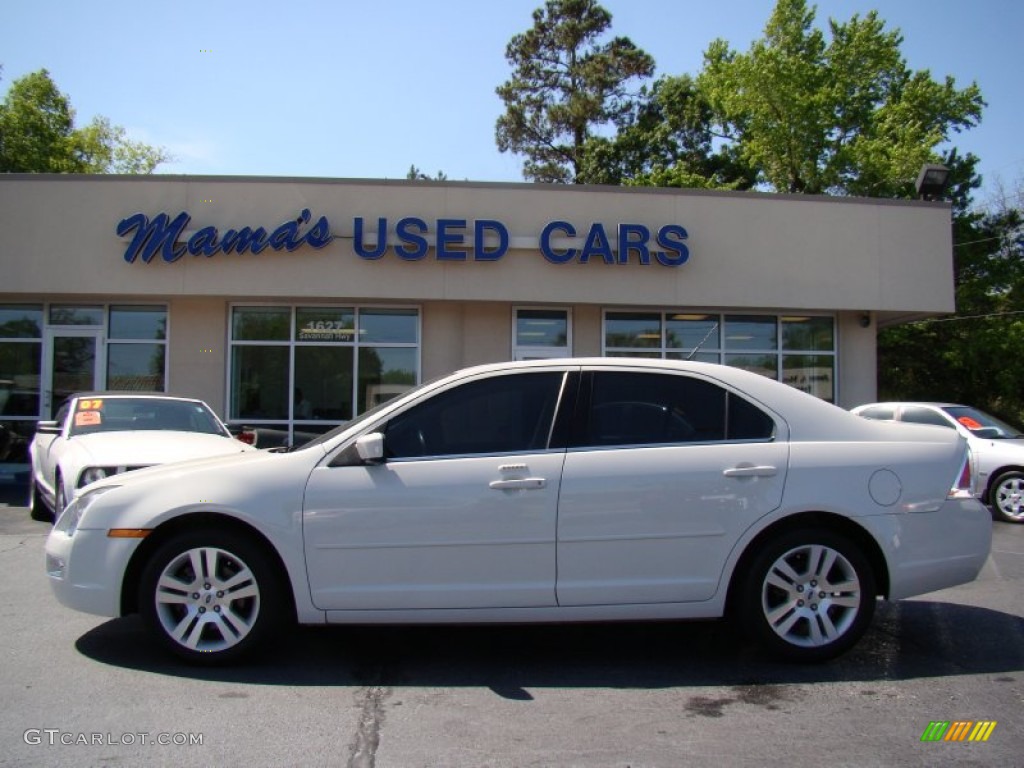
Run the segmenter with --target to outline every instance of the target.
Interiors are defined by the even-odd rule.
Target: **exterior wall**
[[[228,355],[227,300],[220,298],[177,298],[169,302],[168,392],[202,398],[223,418],[226,414],[226,370]]]
[[[877,366],[876,319],[870,313],[858,312],[846,312],[838,314],[836,326],[839,341],[837,362],[838,374],[838,392],[837,405],[848,409],[860,404],[877,400]]]
[[[616,309],[693,310],[714,313],[819,313],[836,317],[836,403],[847,408],[876,398],[876,330],[881,323],[954,311],[950,211],[946,204],[699,191],[501,184],[151,176],[147,177],[0,175],[0,303],[166,303],[168,308],[167,390],[201,397],[227,418],[231,304],[402,306],[419,308],[421,380],[426,380],[467,365],[511,359],[516,307],[551,307],[571,311],[571,352],[579,357],[603,354],[603,312]],[[136,213],[192,216],[183,240],[202,227],[272,229],[307,208],[312,214],[304,229],[324,216],[334,239],[324,247],[183,257],[167,263],[158,252],[149,263],[124,259],[131,238],[116,235],[117,222]],[[653,233],[666,224],[686,227],[689,258],[680,266],[663,266],[652,256],[645,265],[635,250],[607,264],[600,254],[559,264],[545,258],[538,245],[547,222],[566,221],[576,229],[576,238],[559,237],[554,249],[583,248],[593,224],[614,241],[620,224],[643,225]],[[399,259],[394,224],[405,216],[425,220],[429,239],[437,236],[438,220],[457,220],[464,240],[440,260],[434,246],[420,260]],[[498,260],[474,259],[473,222],[498,220],[510,235],[509,249]],[[389,249],[378,259],[361,258],[353,235],[357,217],[374,233],[379,218],[387,218]]]
[[[11,175],[0,180],[6,268],[2,294],[123,294],[139,296],[362,297],[381,297],[408,302],[454,300],[528,303],[814,309],[936,314],[953,310],[949,208],[944,204],[734,193],[503,184],[267,180],[193,177],[79,177]],[[134,213],[190,212],[194,228],[273,227],[305,208],[328,218],[336,239],[322,250],[185,257],[176,262],[125,263],[123,255],[129,241],[115,236],[116,222]],[[403,216],[418,216],[433,226],[436,219],[499,219],[513,238],[509,252],[496,262],[440,261],[431,254],[419,261],[402,261],[393,252],[376,261],[355,256],[352,239],[354,217],[387,218],[391,226]],[[602,222],[612,238],[617,224],[630,221],[656,229],[667,222],[687,227],[690,260],[680,267],[602,262],[551,264],[536,251],[536,241],[546,221],[572,222],[582,239],[593,222]]]

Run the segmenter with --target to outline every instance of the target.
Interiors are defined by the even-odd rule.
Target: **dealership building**
[[[417,383],[467,365],[494,361],[570,356],[628,356],[709,361],[749,368],[847,408],[876,398],[876,333],[879,327],[954,311],[950,209],[946,203],[686,190],[497,183],[178,176],[8,175],[0,176],[0,422],[16,434],[29,435],[36,420],[50,417],[63,396],[78,390],[155,390],[201,397],[229,423],[320,432]]]

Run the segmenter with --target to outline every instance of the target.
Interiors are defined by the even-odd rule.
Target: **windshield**
[[[988,439],[1012,439],[1024,437],[1020,430],[984,412],[974,408],[963,406],[950,406],[943,409],[960,424],[969,430],[976,436]]]
[[[74,410],[69,416],[69,437],[99,433],[122,431],[176,431],[229,436],[217,418],[206,405],[201,402],[154,397],[101,397],[77,399]]]

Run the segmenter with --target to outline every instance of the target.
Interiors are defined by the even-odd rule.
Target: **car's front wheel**
[[[157,549],[143,570],[140,586],[139,611],[166,648],[186,660],[203,663],[219,663],[233,660],[256,649],[273,632],[284,614],[283,590],[275,566],[263,547],[250,537],[226,531],[183,531],[172,537]]]
[[[747,630],[759,643],[775,655],[795,661],[823,661],[839,655],[850,649],[864,633],[872,617],[875,603],[875,580],[870,566],[859,548],[845,537],[827,530],[811,529],[790,532],[768,542],[753,560],[741,598],[741,619]]]
[[[34,479],[30,479],[29,497],[28,504],[31,519],[43,522],[52,522],[56,519],[52,511],[48,508],[42,498],[37,484]]]
[[[1018,523],[1024,523],[1024,473],[1017,471],[1008,471],[997,478],[992,487],[990,494],[991,507],[999,519],[1007,522]]]

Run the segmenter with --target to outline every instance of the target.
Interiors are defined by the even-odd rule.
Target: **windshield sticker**
[[[103,409],[103,399],[83,399],[78,402],[78,411],[99,411]]]
[[[983,428],[983,425],[969,416],[961,416],[958,420],[962,425],[971,430],[978,430]]]
[[[96,411],[80,411],[75,414],[75,427],[99,426],[102,422],[102,417],[100,412]]]

